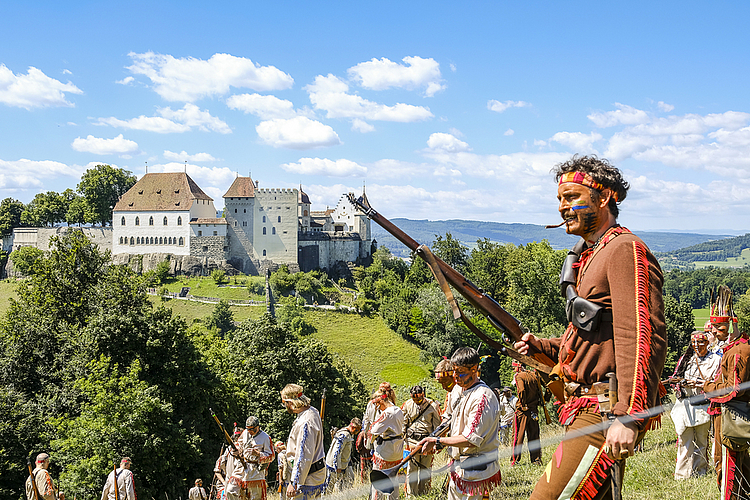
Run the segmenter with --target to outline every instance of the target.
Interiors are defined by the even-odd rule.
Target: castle
[[[121,198],[113,210],[112,237],[112,253],[114,258],[121,254],[171,254],[177,256],[188,256],[219,265],[225,263],[246,274],[258,274],[285,264],[293,271],[330,270],[340,262],[362,263],[371,256],[373,242],[371,236],[369,219],[352,205],[346,195],[342,195],[336,207],[322,212],[312,212],[309,197],[301,189],[279,188],[261,188],[249,177],[237,177],[224,195],[224,217],[218,217],[212,199],[185,173],[147,173]]]

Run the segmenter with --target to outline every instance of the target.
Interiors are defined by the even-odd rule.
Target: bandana
[[[706,333],[704,332],[695,332],[691,335],[692,341],[706,340],[707,342],[708,338],[708,337]]]
[[[577,172],[567,172],[561,175],[558,185],[569,182],[576,183],[592,188],[598,191],[602,191],[608,188],[602,184],[597,182],[587,173],[575,171]],[[619,202],[617,192],[612,189],[612,195],[616,202]]]

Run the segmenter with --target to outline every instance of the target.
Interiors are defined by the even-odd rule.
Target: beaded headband
[[[595,181],[589,174],[582,172],[576,171],[574,172],[566,172],[561,175],[558,185],[569,182],[576,183],[601,191],[608,188],[600,183]],[[612,190],[612,195],[616,202],[618,202],[618,196],[615,190]]]

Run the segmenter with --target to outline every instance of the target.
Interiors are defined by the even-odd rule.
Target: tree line
[[[314,400],[327,388],[326,425],[342,426],[364,410],[367,393],[358,375],[316,340],[298,335],[267,315],[256,321],[248,321],[223,332],[199,321],[190,325],[161,305],[154,306],[144,293],[151,276],[139,276],[126,266],[111,266],[108,254],[99,251],[80,231],[72,231],[52,242],[52,250],[36,261],[32,275],[20,284],[0,328],[0,498],[21,498],[27,458],[45,450],[53,456],[52,472],[69,496],[97,497],[114,462],[126,455],[133,459],[139,497],[184,496],[193,479],[211,472],[224,440],[208,409],[212,408],[230,429],[234,421],[243,426],[248,415],[255,414],[272,437],[285,440],[294,418],[279,405],[279,390],[289,382],[300,383]]]

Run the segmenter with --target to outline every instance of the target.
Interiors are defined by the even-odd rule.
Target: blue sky
[[[597,153],[621,168],[632,185],[619,220],[632,229],[723,230],[747,232],[750,201],[749,3],[741,2],[487,2],[115,2],[30,2],[5,2],[0,7],[0,196],[28,202],[39,191],[75,188],[83,170],[104,162],[143,175],[147,163],[150,172],[186,170],[221,208],[222,196],[237,173],[258,179],[261,187],[295,187],[302,183],[316,210],[335,205],[341,194],[366,187],[370,202],[387,217],[462,219],[545,224],[558,222],[556,188],[549,170],[575,153]]]

